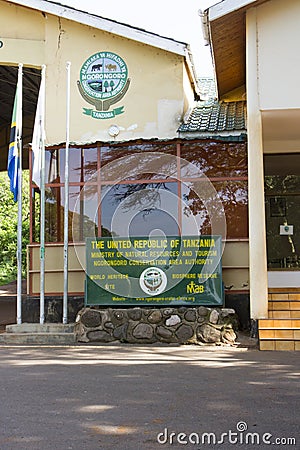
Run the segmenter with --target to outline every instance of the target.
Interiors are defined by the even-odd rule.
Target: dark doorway
[[[18,66],[8,66],[0,65],[0,171],[4,171],[7,167],[7,160],[12,114],[14,100],[18,74]],[[23,167],[28,169],[28,149],[26,152],[26,147],[31,141],[38,94],[41,76],[41,70],[27,67],[23,67],[23,145],[24,149],[23,156]]]
[[[266,214],[267,249],[269,270],[282,270],[295,271],[295,276],[299,277],[300,263],[300,154],[287,154],[265,155],[265,192]]]

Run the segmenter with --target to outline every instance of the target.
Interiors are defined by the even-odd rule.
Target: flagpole
[[[64,213],[64,282],[63,305],[63,324],[67,324],[68,320],[68,313],[67,309],[68,305],[68,235],[69,223],[68,219],[69,207],[69,145],[70,139],[69,135],[70,127],[70,71],[71,63],[67,62],[66,68],[67,72],[66,105],[66,137],[65,160],[65,190]]]
[[[23,68],[23,64],[19,64],[18,69],[18,85],[17,92],[18,100],[17,119],[17,123],[21,134],[17,133],[17,145],[19,161],[18,176],[18,216],[17,239],[17,324],[22,324],[22,84]]]
[[[46,66],[42,64],[41,81],[41,95],[44,97],[37,100],[42,102],[42,110],[38,111],[39,115],[39,122],[40,136],[39,134],[40,160],[40,324],[44,324],[45,318],[45,152],[44,137],[45,97],[45,91],[43,83],[45,83],[45,74]]]

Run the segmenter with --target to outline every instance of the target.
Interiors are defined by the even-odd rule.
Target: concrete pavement
[[[202,448],[227,449],[236,447],[244,449],[277,448],[299,448],[299,406],[300,402],[299,375],[300,370],[299,358],[296,352],[262,352],[237,348],[204,348],[196,346],[162,346],[111,345],[38,347],[30,346],[0,346],[1,409],[0,450],[107,450],[180,449],[198,449]]]

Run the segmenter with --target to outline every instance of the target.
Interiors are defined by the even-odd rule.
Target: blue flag
[[[8,163],[7,167],[8,171],[8,175],[10,179],[10,189],[14,196],[15,203],[18,199],[18,180],[20,163],[19,152],[20,137],[21,137],[20,111],[21,105],[19,105],[18,86],[17,85],[14,103],[12,119],[11,125],[10,140],[8,155]]]

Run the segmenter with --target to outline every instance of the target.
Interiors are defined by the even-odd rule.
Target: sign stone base
[[[223,308],[212,308],[201,306],[197,308],[180,307],[176,308],[141,308],[137,307],[122,309],[106,308],[100,309],[84,308],[77,314],[75,329],[78,342],[100,342],[104,343],[116,341],[126,343],[157,343],[184,344],[188,343],[199,344],[220,344],[234,345],[238,326],[238,318],[233,309]]]

